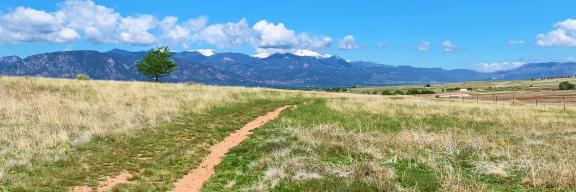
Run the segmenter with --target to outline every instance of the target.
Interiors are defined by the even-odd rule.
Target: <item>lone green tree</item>
[[[559,83],[559,90],[570,90],[575,89],[575,85],[567,81],[562,81],[564,82]]]
[[[173,54],[168,47],[160,47],[149,50],[148,54],[137,64],[138,71],[144,75],[152,77],[157,83],[160,77],[168,75],[176,70],[176,63],[170,58]]]

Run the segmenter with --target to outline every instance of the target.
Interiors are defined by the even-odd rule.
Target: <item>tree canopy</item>
[[[151,49],[148,53],[137,65],[138,71],[144,75],[152,77],[157,83],[160,77],[168,75],[176,70],[176,64],[171,58],[173,52],[167,47],[159,47]]]

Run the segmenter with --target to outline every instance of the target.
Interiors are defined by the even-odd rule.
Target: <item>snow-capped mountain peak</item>
[[[292,54],[299,56],[317,57],[318,58],[327,58],[332,57],[332,55],[326,54],[321,54],[317,52],[310,50],[297,50]]]
[[[268,57],[271,55],[268,53],[259,53],[255,55],[252,56],[254,57],[263,59]]]
[[[209,57],[215,54],[215,51],[211,49],[198,49],[194,50],[190,50],[190,52],[196,52],[201,54],[207,57]]]

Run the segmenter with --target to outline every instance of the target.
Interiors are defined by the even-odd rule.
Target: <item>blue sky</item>
[[[349,60],[363,60],[394,65],[408,65],[421,67],[468,68],[483,70],[495,70],[508,68],[531,62],[575,60],[576,56],[576,22],[575,1],[504,1],[488,0],[472,2],[451,0],[439,1],[416,0],[378,1],[306,1],[302,0],[280,1],[188,1],[182,0],[160,1],[113,0],[89,1],[58,1],[2,0],[0,7],[0,56],[13,55],[25,56],[38,53],[67,50],[89,49],[104,51],[114,48],[133,50],[144,50],[154,46],[167,45],[178,51],[196,49],[214,49],[219,52],[229,51],[246,53],[253,55],[259,53],[291,52],[301,49],[308,49],[324,54],[338,55]]]

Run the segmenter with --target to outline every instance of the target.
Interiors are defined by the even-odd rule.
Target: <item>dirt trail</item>
[[[127,183],[132,176],[129,172],[125,171],[122,171],[121,173],[113,177],[107,177],[105,181],[100,181],[96,191],[99,192],[104,192],[109,191],[117,185],[123,183]],[[78,186],[73,188],[71,191],[74,192],[90,192],[94,191],[90,187],[86,186]]]
[[[199,191],[203,185],[215,172],[215,168],[222,160],[222,159],[230,149],[238,145],[245,140],[246,140],[251,133],[251,131],[278,117],[281,113],[283,111],[291,107],[292,106],[287,105],[279,108],[263,116],[261,116],[250,122],[240,129],[230,135],[222,141],[212,147],[209,155],[205,157],[199,166],[191,171],[177,182],[172,192],[194,192]]]

